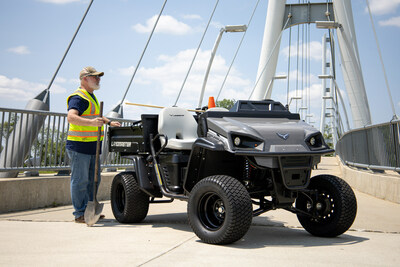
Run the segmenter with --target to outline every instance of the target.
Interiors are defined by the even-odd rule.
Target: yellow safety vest
[[[97,137],[98,127],[92,126],[82,126],[76,125],[69,123],[69,127],[67,140],[83,142],[92,142],[97,141]],[[77,95],[89,102],[88,108],[80,115],[83,117],[88,119],[92,119],[98,117],[100,112],[100,108],[97,99],[93,94],[94,100],[91,96],[86,90],[79,87],[76,91],[67,98],[67,107],[70,97]],[[104,134],[104,126],[102,126],[101,131],[102,132],[100,140],[103,140]]]

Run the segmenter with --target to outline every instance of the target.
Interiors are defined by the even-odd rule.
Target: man
[[[101,127],[103,133],[103,124],[106,123],[111,126],[120,126],[119,122],[110,120],[104,117],[99,117],[100,108],[99,103],[94,95],[94,91],[100,89],[100,79],[104,74],[104,72],[97,72],[95,68],[91,67],[84,67],[80,73],[81,86],[72,94],[67,99],[68,112],[67,119],[69,123],[69,128],[66,146],[66,150],[70,160],[71,168],[71,197],[74,210],[75,222],[80,223],[85,223],[84,214],[88,201],[93,201],[94,193],[94,180],[96,147],[98,127]],[[98,184],[100,184],[100,173],[99,171]],[[102,214],[100,218],[105,218]],[[103,134],[100,139],[103,140]]]

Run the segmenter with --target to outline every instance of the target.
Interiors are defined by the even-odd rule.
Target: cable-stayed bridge
[[[269,3],[261,55],[255,84],[249,98],[256,100],[271,98],[274,87],[274,80],[281,78],[275,74],[282,33],[296,26],[313,24],[327,32],[322,36],[323,52],[323,60],[320,76],[322,87],[320,130],[336,149],[337,155],[343,164],[358,169],[369,177],[366,183],[375,177],[378,185],[381,178],[385,173],[396,174],[400,169],[399,123],[393,107],[393,121],[378,125],[371,125],[371,113],[366,95],[360,60],[358,52],[356,34],[351,12],[351,1],[336,0],[332,2],[288,4],[284,1],[270,0]],[[48,88],[27,104],[25,110],[1,108],[1,135],[0,176],[6,178],[18,177],[24,170],[31,173],[46,170],[63,171],[68,174],[69,164],[65,151],[65,143],[68,126],[66,114],[49,112],[50,87],[68,52],[68,48]],[[311,118],[308,111],[310,103],[309,96],[301,89],[294,94],[287,93],[287,107],[293,112],[299,113],[304,121],[311,123]],[[120,155],[107,152],[107,140],[103,148],[103,168],[129,168],[131,162],[121,160]],[[338,88],[335,47],[337,41],[339,48],[343,77],[351,111],[347,112],[342,95],[344,88]],[[136,73],[133,73],[132,77],[121,103],[109,112],[108,116],[127,125],[132,124],[132,120],[123,118],[122,104]],[[219,38],[226,32],[242,32],[244,36],[251,19],[246,27],[227,26],[222,29]],[[393,184],[385,187],[399,195],[400,187],[398,181],[392,179]],[[86,16],[86,12],[70,44],[73,42]],[[208,72],[201,88],[206,89]],[[213,50],[214,56],[218,46],[218,38]],[[310,48],[304,47],[304,53],[311,53]],[[165,1],[160,11],[160,17],[167,1]],[[199,99],[199,106],[201,109],[203,99]],[[289,71],[284,79],[290,80]],[[211,68],[213,55],[208,63]],[[140,57],[145,54],[147,44]],[[399,197],[394,197],[392,201],[398,201]],[[361,177],[356,183],[363,183]],[[152,30],[157,28],[157,20]],[[307,35],[307,27],[302,32]],[[390,89],[387,85],[387,90],[390,96]],[[175,105],[179,101],[180,90],[179,94]],[[152,38],[150,34],[147,45]],[[93,1],[88,6],[88,11]]]

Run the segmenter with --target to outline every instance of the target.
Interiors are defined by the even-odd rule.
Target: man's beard
[[[89,84],[90,88],[94,89],[92,90],[96,90],[100,89],[100,84],[92,81],[90,81]]]

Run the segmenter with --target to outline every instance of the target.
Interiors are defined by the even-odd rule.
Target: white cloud
[[[379,15],[380,15],[392,13],[396,12],[396,8],[400,5],[400,0],[369,0],[371,12],[374,14]],[[368,12],[368,10],[366,7],[366,12]]]
[[[42,91],[47,88],[47,84],[26,81],[19,78],[9,78],[3,75],[0,75],[0,93],[2,100],[6,100],[22,102],[32,99],[34,97]],[[57,84],[53,84],[52,88],[49,90],[53,93],[65,93],[66,89]]]
[[[186,14],[188,15],[183,15],[183,18],[186,19],[196,20],[200,20],[203,18],[199,15],[195,14]]]
[[[82,0],[37,0],[40,2],[55,4],[66,4],[75,2],[79,2]]]
[[[62,83],[66,83],[67,81],[67,79],[63,77],[56,77],[55,80],[55,82]]]
[[[400,16],[396,17],[393,17],[387,20],[381,21],[379,21],[379,25],[384,26],[393,26],[400,27]]]
[[[80,80],[78,78],[74,78],[68,79],[63,77],[57,76],[59,77],[56,77],[54,82],[60,84],[64,83],[71,84],[80,84]]]
[[[321,84],[315,83],[310,86],[311,87],[305,87],[307,88],[297,90],[297,94],[296,95],[296,90],[291,90],[289,93],[289,99],[296,96],[304,98],[301,100],[297,100],[299,104],[303,101],[304,104],[310,100],[310,104],[311,108],[320,108],[321,106],[321,98],[322,94],[321,90]],[[277,100],[281,101],[282,103],[286,104],[287,98],[286,92],[286,88],[282,88],[285,90],[281,90],[272,93],[276,96]],[[296,100],[292,100],[292,103],[296,102]],[[308,99],[308,95],[311,97]]]
[[[146,85],[150,85],[151,90],[158,91],[160,96],[153,100],[158,101],[164,105],[173,104],[177,96],[187,72],[195,52],[195,49],[188,49],[171,56],[167,55],[160,55],[157,60],[161,62],[160,66],[150,68],[142,67],[138,70],[135,79],[135,84]],[[186,82],[178,104],[187,108],[194,108],[197,104],[211,52],[210,50],[204,51],[200,50]],[[235,99],[247,99],[253,86],[250,80],[243,78],[241,74],[233,67],[221,93],[220,100],[224,98]],[[206,104],[208,95],[216,97],[224,79],[228,68],[226,62],[221,56],[217,55],[214,59],[210,74],[208,80],[204,99],[202,103]],[[122,74],[131,75],[134,67],[117,70]],[[157,105],[157,101],[151,104]]]
[[[177,35],[183,35],[188,33],[191,31],[191,27],[188,25],[184,23],[179,21],[173,17],[168,15],[162,15],[160,18],[156,28],[155,32],[160,33],[170,34]],[[158,16],[154,14],[154,16],[147,20],[145,25],[141,24],[136,24],[132,26],[133,27],[131,28],[140,33],[147,33],[151,32],[152,28],[153,28],[155,23]]]
[[[21,55],[30,54],[30,51],[27,46],[25,46],[21,45],[21,46],[14,47],[7,49],[7,51],[17,54]]]
[[[310,55],[307,56],[311,59],[318,61],[322,60],[322,46],[321,42],[315,41],[313,41],[309,43],[310,47],[309,51],[311,51]],[[305,58],[307,55],[307,47],[308,43],[302,43],[304,44],[300,44],[298,49],[299,51],[299,57]],[[297,45],[291,45],[290,50],[291,57],[297,57]],[[285,57],[286,58],[290,57],[289,56],[289,46],[285,46],[281,51]]]
[[[209,24],[212,26],[218,29],[220,29],[224,27],[224,24],[221,23],[217,21],[213,21]]]
[[[127,76],[131,76],[133,73],[135,69],[135,67],[133,66],[132,66],[125,68],[121,68],[117,69],[117,71],[120,75]]]
[[[123,108],[124,118],[128,118],[134,120],[140,120],[141,116],[141,114],[157,114],[160,110],[161,109],[145,107],[133,105],[129,105],[125,103],[131,103],[135,102],[128,99],[124,100]],[[141,104],[154,105],[154,103],[146,102],[144,103],[139,103]]]
[[[308,81],[312,84],[321,82],[320,81],[319,78],[315,75],[311,73],[311,74],[304,73],[304,77],[300,69],[298,71],[296,70],[291,70],[290,73],[289,77],[290,81],[289,80],[291,88],[296,87],[296,81],[298,81],[297,83],[298,85],[298,89],[301,85],[302,81],[303,78],[305,83],[307,81]],[[282,82],[286,84],[287,84],[287,79],[278,80],[280,79],[274,81],[275,85],[278,82]],[[281,75],[287,75],[287,73],[285,73]],[[282,74],[278,74],[276,75],[280,75]]]
[[[303,98],[299,100],[292,99],[289,110],[294,113],[300,113],[302,119],[306,119],[308,123],[314,122],[318,124],[319,121],[322,103],[321,99],[322,95],[321,88],[321,84],[315,83],[308,87],[301,89],[297,90],[297,95],[295,90],[291,90],[289,93],[289,99],[295,96]],[[285,106],[287,102],[287,94],[286,83],[279,86],[274,87],[274,91],[272,93],[272,99],[280,102]],[[304,110],[300,110],[300,107],[308,107],[311,109]],[[306,117],[306,115],[310,115],[313,117]]]

